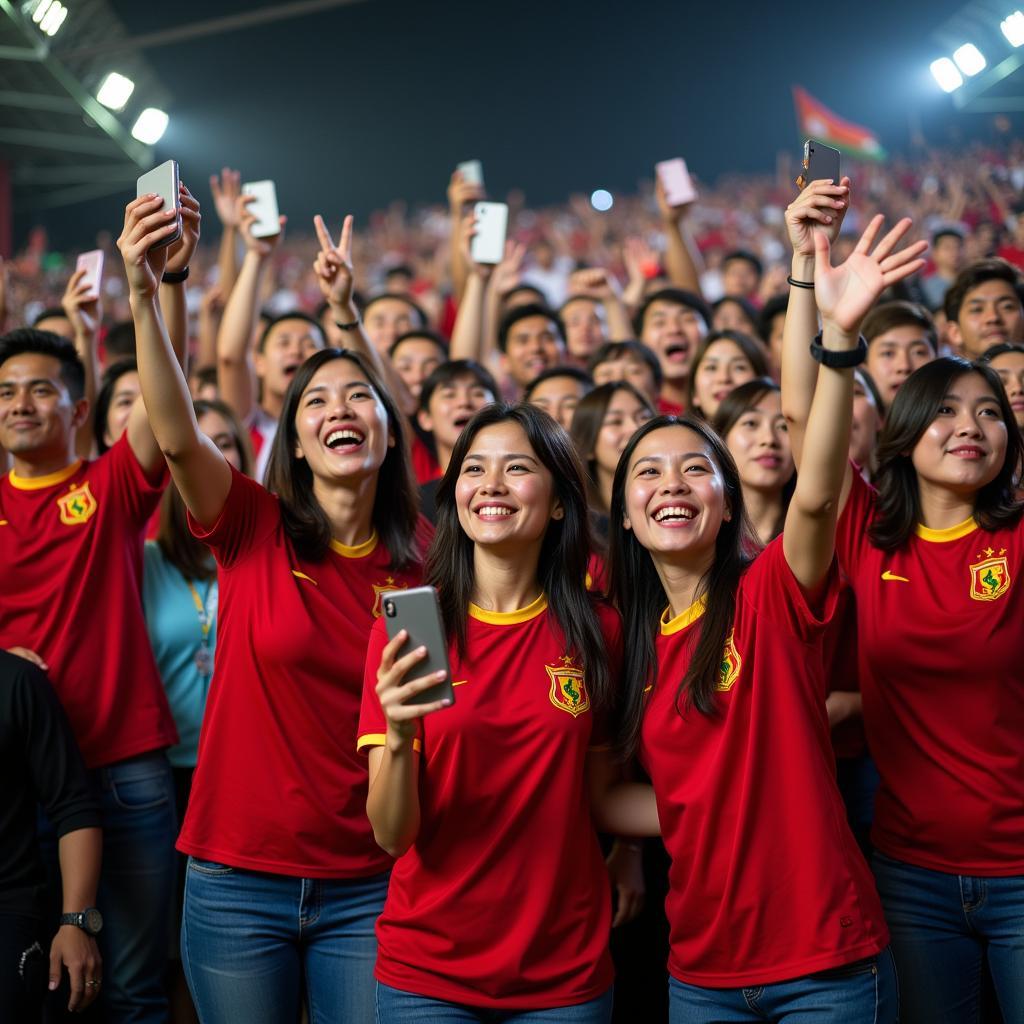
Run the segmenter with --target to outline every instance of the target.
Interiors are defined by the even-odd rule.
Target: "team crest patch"
[[[1004,547],[997,556],[991,547],[980,553],[986,556],[984,560],[970,565],[970,595],[972,599],[980,601],[992,601],[998,599],[1010,588],[1011,578]]]
[[[561,658],[559,666],[546,665],[545,667],[551,681],[549,696],[552,704],[576,717],[589,709],[590,701],[582,669],[573,666],[571,657],[567,655]]]
[[[84,524],[94,515],[99,505],[91,492],[88,481],[78,487],[74,487],[67,493],[61,496],[57,500],[60,512],[60,519],[63,524],[71,526]]]
[[[372,584],[372,588],[374,593],[374,602],[372,608],[372,614],[375,619],[382,615],[381,598],[383,593],[403,588],[397,585],[394,577],[388,576],[383,584]]]
[[[742,666],[742,662],[734,642],[734,631],[731,631],[727,639],[722,656],[719,680],[715,689],[720,692],[727,692],[731,690],[738,678]]]

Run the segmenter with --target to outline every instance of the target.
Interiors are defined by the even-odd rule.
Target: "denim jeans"
[[[181,948],[187,982],[202,1024],[290,1024],[298,1019],[304,989],[310,1024],[373,1024],[374,1010],[375,923],[386,898],[389,873],[351,880],[305,879],[238,869],[190,857],[187,870]]]
[[[900,999],[892,953],[886,949],[877,956],[845,967],[787,981],[743,988],[715,989],[686,984],[673,977],[669,978],[670,1024],[733,1024],[768,1021],[785,1024],[897,1024]]]
[[[98,942],[103,962],[103,986],[96,1010],[89,1011],[110,1024],[162,1024],[168,1020],[168,1003],[164,983],[174,898],[176,820],[171,769],[163,751],[156,751],[89,772],[100,806],[103,834],[102,864],[97,903],[105,921]],[[41,838],[44,856],[55,884],[51,886],[59,900],[59,867],[56,836],[48,822],[41,821]]]
[[[973,1024],[980,1020],[983,968],[986,958],[1003,1018],[1007,1023],[1024,1021],[1024,876],[982,877],[942,873],[898,861],[876,851],[872,865],[889,927],[901,985],[904,1024]]]
[[[378,982],[376,998],[376,1024],[607,1024],[611,1019],[613,996],[612,988],[598,998],[583,1003],[550,1009],[509,1011],[479,1009],[422,996],[396,989]]]

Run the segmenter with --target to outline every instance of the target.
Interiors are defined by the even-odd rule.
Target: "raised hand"
[[[417,719],[449,705],[450,701],[445,699],[423,704],[410,704],[404,703],[411,697],[443,681],[446,674],[444,670],[406,681],[406,677],[427,654],[426,647],[419,647],[399,658],[398,653],[408,638],[407,631],[401,630],[383,649],[377,675],[376,693],[388,723],[388,731],[401,742],[411,742],[418,733]]]
[[[500,297],[522,284],[522,269],[528,249],[524,244],[507,239],[503,260],[494,267],[492,282],[492,286]]]
[[[180,182],[180,192],[179,196],[182,225],[182,230],[180,239],[168,247],[165,271],[180,272],[188,267],[197,247],[200,235],[201,216],[199,203],[191,194],[184,184]]]
[[[343,307],[350,304],[354,283],[354,271],[352,261],[352,240],[354,217],[348,214],[344,219],[338,243],[334,244],[322,216],[318,214],[314,218],[314,224],[321,248],[314,263],[314,270],[323,296],[332,306]]]
[[[216,213],[224,228],[235,228],[239,226],[239,209],[237,205],[237,198],[241,193],[240,172],[226,167],[222,169],[220,177],[213,174],[210,178],[210,188],[213,196]]]
[[[847,333],[855,333],[864,317],[886,288],[904,279],[922,268],[926,262],[921,257],[927,248],[927,242],[919,241],[898,252],[893,251],[912,226],[911,217],[901,219],[876,246],[875,242],[885,218],[880,214],[873,218],[851,254],[845,262],[834,268],[830,265],[830,242],[824,231],[813,231],[816,258],[814,279],[816,304],[824,322],[832,324]]]
[[[659,177],[656,177],[655,186],[655,194],[659,211],[663,220],[670,223],[678,222],[687,212],[695,201],[676,205],[669,204],[664,187]]]
[[[844,176],[838,185],[833,185],[830,179],[819,179],[808,184],[786,210],[784,219],[794,252],[797,256],[811,257],[815,255],[814,234],[819,231],[824,232],[831,243],[837,238],[850,203],[850,179]]]
[[[281,229],[278,234],[266,237],[255,237],[252,233],[252,228],[259,218],[248,208],[257,198],[250,195],[238,195],[235,201],[236,210],[238,215],[238,226],[247,250],[262,258],[268,257],[280,242],[282,238],[287,218],[283,215],[278,218]]]
[[[460,171],[455,170],[451,176],[447,191],[447,195],[450,209],[459,215],[468,203],[485,199],[485,192],[481,185],[465,181]]]
[[[102,309],[99,291],[93,293],[89,284],[85,282],[86,270],[82,269],[74,272],[69,280],[61,300],[61,305],[77,336],[96,336],[102,316]]]
[[[610,273],[604,267],[593,267],[575,271],[570,276],[568,284],[568,295],[588,296],[602,302],[619,295],[618,283]]]
[[[156,294],[167,260],[167,247],[151,248],[158,242],[173,234],[177,228],[177,211],[173,208],[163,209],[160,195],[151,194],[132,201],[126,207],[123,229],[116,243],[124,262],[129,288],[133,295],[144,298],[150,298]]]
[[[473,238],[476,234],[477,222],[475,214],[471,212],[463,217],[458,226],[459,236],[459,248],[465,262],[471,273],[487,280],[495,270],[495,265],[479,263],[473,260],[471,252]]]

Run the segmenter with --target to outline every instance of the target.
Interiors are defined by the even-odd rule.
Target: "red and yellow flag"
[[[861,159],[880,161],[885,159],[886,154],[875,135],[869,129],[843,119],[798,86],[793,86],[793,93],[796,112],[802,140],[809,137],[831,146],[851,156]]]

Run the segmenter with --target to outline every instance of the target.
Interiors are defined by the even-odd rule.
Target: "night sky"
[[[448,174],[460,159],[481,158],[492,197],[516,185],[538,206],[599,187],[631,191],[657,160],[681,154],[706,181],[727,170],[771,172],[778,149],[799,147],[789,87],[797,82],[848,119],[867,125],[894,151],[908,146],[908,110],[917,110],[932,141],[944,141],[938,125],[950,122],[950,100],[934,87],[927,65],[937,54],[928,33],[961,6],[963,0],[867,0],[824,8],[792,3],[612,3],[605,0],[520,0],[509,4],[383,0],[365,2],[266,26],[150,50],[146,56],[174,97],[169,130],[158,147],[158,161],[173,155],[200,201],[208,199],[207,177],[225,163],[242,169],[244,179],[274,178],[282,211],[300,228],[318,210],[335,222],[345,210],[362,217],[398,197],[413,202],[443,199]],[[18,210],[16,242],[31,222],[46,224],[56,245],[85,245],[99,228],[118,229],[125,199],[119,197],[33,216]],[[173,5],[114,0],[113,5],[132,33],[208,18],[252,9],[244,0],[181,0]],[[970,129],[978,115],[959,115],[960,126]]]

